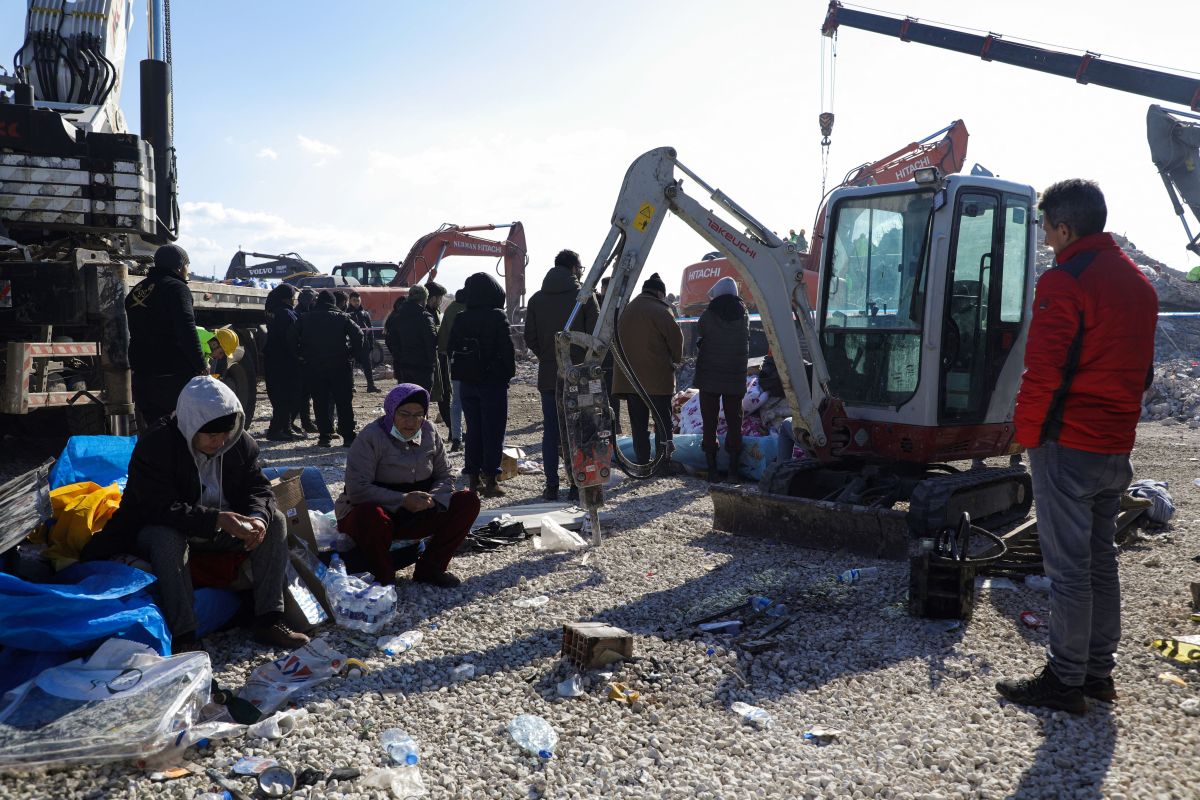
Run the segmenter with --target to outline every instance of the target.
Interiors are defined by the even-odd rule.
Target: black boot
[[[482,496],[491,498],[498,497],[502,497],[506,495],[505,490],[498,486],[495,474],[484,478],[483,483],[483,488],[479,491]]]
[[[730,483],[743,483],[749,481],[741,470],[740,465],[740,461],[741,449],[734,451],[727,451],[729,457],[730,463],[728,474]]]
[[[714,483],[719,481],[719,477],[717,463],[717,455],[714,453],[706,453],[707,475],[707,482]]]
[[[480,488],[480,479],[478,474],[469,474],[469,491],[478,493]]]

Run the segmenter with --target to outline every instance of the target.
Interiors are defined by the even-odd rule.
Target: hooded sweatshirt
[[[466,308],[456,318],[449,342],[452,379],[475,383],[507,383],[515,374],[515,351],[507,318],[504,311],[505,297],[504,290],[489,273],[475,273],[465,280],[464,297]]]
[[[181,393],[176,411],[164,424],[140,437],[131,458],[128,481],[120,506],[103,530],[92,537],[81,556],[86,560],[105,559],[124,552],[142,555],[137,544],[139,531],[149,525],[167,527],[189,538],[211,539],[217,535],[218,512],[228,510],[269,522],[276,507],[269,482],[258,465],[258,446],[244,429],[244,414],[235,394],[224,384],[206,376],[192,379]],[[238,418],[224,446],[212,457],[195,450],[192,443],[196,432],[209,421],[234,412]]]
[[[557,361],[555,343],[556,334],[564,329],[577,300],[580,286],[572,270],[566,267],[553,267],[545,276],[541,289],[532,296],[528,303],[524,333],[525,344],[539,360],[538,379],[538,389],[543,392],[554,391],[557,379]],[[599,316],[599,308],[594,297],[590,297],[575,318],[571,330],[591,333]],[[572,358],[576,363],[583,359],[583,348],[572,348]]]

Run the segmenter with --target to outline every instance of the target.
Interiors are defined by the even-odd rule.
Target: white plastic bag
[[[312,687],[337,674],[345,661],[345,657],[333,649],[324,638],[318,638],[284,657],[261,665],[255,670],[238,693],[239,698],[249,701],[264,714],[269,714],[284,704],[293,694]]]
[[[308,710],[301,708],[278,711],[248,727],[247,731],[250,736],[274,740],[286,737],[294,731],[308,716]]]
[[[540,535],[533,537],[533,545],[536,550],[555,551],[571,551],[583,548],[587,546],[585,541],[578,533],[568,530],[554,520],[550,515],[542,517],[540,523]]]

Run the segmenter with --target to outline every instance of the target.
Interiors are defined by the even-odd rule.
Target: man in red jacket
[[[1120,592],[1114,534],[1121,497],[1133,476],[1130,458],[1143,394],[1151,379],[1158,297],[1147,279],[1103,229],[1108,215],[1103,195],[1095,182],[1073,179],[1054,184],[1043,192],[1040,203],[1046,244],[1054,250],[1056,265],[1037,281],[1022,384],[1016,402],[1016,439],[1028,449],[1046,574],[1052,581],[1048,663],[1036,677],[999,681],[997,691],[1012,702],[1084,713],[1088,697],[1110,703],[1117,695],[1111,673],[1120,635]]]

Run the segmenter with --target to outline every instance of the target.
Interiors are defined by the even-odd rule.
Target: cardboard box
[[[500,467],[501,471],[497,479],[499,481],[505,481],[515,477],[519,474],[518,466],[518,462],[527,458],[525,451],[521,448],[517,447],[504,447],[502,450],[502,455]]]
[[[286,471],[282,476],[271,481],[271,487],[279,509],[286,519],[291,567],[297,574],[302,582],[314,596],[329,618],[333,618],[333,611],[320,578],[325,570],[317,555],[318,548],[300,480],[303,470],[298,468]]]

